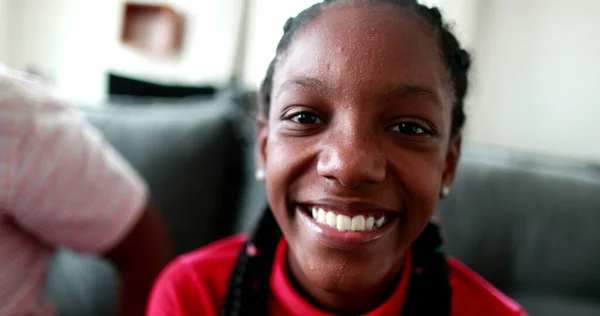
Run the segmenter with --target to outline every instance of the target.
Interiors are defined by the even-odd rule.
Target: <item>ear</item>
[[[267,121],[263,118],[258,120],[256,135],[255,149],[256,161],[256,166],[257,170],[266,170],[267,160],[266,149],[268,137],[268,125]]]
[[[457,170],[461,149],[462,136],[460,132],[451,137],[450,143],[446,154],[445,165],[442,177],[442,185],[450,186],[454,179]]]

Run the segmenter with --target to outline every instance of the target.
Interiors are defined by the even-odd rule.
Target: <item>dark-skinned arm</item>
[[[145,312],[148,297],[154,281],[162,269],[172,258],[171,246],[165,229],[157,213],[151,206],[147,206],[136,225],[122,241],[104,256],[114,263],[117,268],[119,276],[119,283],[117,309],[117,316],[143,316]]]

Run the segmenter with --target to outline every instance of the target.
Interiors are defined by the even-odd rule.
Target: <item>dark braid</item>
[[[243,315],[268,315],[267,308],[267,299],[268,295],[270,274],[277,245],[281,238],[282,234],[270,210],[266,209],[263,213],[250,237],[239,254],[236,265],[229,281],[228,291],[225,303],[222,310],[222,315],[226,316]]]
[[[281,236],[281,232],[270,210],[267,209],[239,255],[236,266],[231,276],[226,300],[222,312],[223,316],[244,315],[267,315],[267,305],[269,290],[269,280],[276,248]],[[468,87],[468,72],[471,62],[470,55],[462,48],[437,8],[429,8],[420,4],[415,0],[362,0],[372,4],[391,3],[408,10],[426,21],[435,30],[442,59],[446,66],[454,95],[454,102],[452,112],[452,134],[458,133],[465,123],[464,102]],[[432,266],[428,272],[414,278],[427,280],[410,285],[408,299],[405,310],[407,315],[429,314],[449,315],[449,291],[444,254],[431,252],[442,245],[436,230],[431,224],[414,244],[414,263]],[[278,62],[286,52],[297,30],[309,21],[323,12],[334,3],[345,1],[362,1],[360,0],[325,0],[304,10],[294,18],[288,19],[284,26],[284,33],[276,49],[276,55],[270,64],[260,88],[258,103],[263,116],[267,118],[269,114],[274,73]],[[434,306],[428,302],[420,302],[426,298],[431,299],[437,295],[441,304]],[[427,284],[437,284],[434,295]]]

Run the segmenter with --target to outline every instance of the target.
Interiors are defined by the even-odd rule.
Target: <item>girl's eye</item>
[[[309,124],[313,125],[318,124],[323,124],[324,122],[323,120],[316,115],[312,113],[308,112],[300,112],[291,115],[286,118],[286,119],[299,124]]]
[[[432,133],[429,130],[416,123],[412,122],[403,122],[392,126],[390,130],[394,132],[400,133],[406,135],[429,135]]]

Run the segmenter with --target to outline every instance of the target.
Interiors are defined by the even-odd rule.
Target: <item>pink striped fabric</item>
[[[65,246],[77,251],[101,253],[116,245],[132,227],[140,215],[147,198],[147,188],[132,169],[102,138],[94,129],[90,127],[76,110],[53,96],[36,80],[23,74],[0,67],[0,316],[28,316],[53,315],[52,304],[44,299],[43,288],[47,261],[57,246]]]

